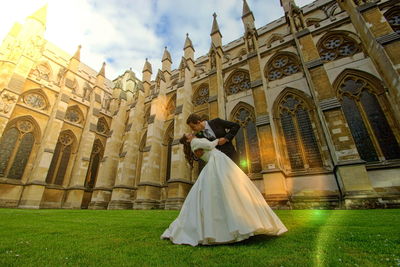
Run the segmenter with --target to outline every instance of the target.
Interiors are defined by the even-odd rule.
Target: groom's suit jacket
[[[230,141],[221,146],[217,145],[216,148],[223,152],[237,164],[239,163],[239,157],[237,152],[231,141],[235,136],[240,128],[239,124],[229,121],[223,120],[219,118],[215,118],[215,119],[207,121],[210,127],[213,131],[217,139],[224,137]],[[206,137],[200,132],[195,136],[200,137]]]

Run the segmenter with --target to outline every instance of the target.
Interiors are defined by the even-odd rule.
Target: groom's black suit
[[[217,145],[216,148],[223,152],[237,164],[239,163],[239,158],[238,154],[233,145],[231,141],[235,136],[240,128],[240,125],[236,123],[220,119],[221,118],[215,118],[215,119],[207,121],[210,127],[213,131],[217,139],[224,137],[229,140],[223,145]],[[205,138],[204,132],[200,132],[195,135],[199,137]],[[216,139],[206,138],[212,141]]]

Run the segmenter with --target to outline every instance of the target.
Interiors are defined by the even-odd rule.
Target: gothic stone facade
[[[195,59],[193,44],[187,35],[183,49],[183,55],[178,69],[171,70],[171,55],[165,48],[161,68],[154,76],[150,62],[145,61],[141,82],[132,71],[127,71],[112,82],[105,78],[104,67],[97,73],[79,61],[80,48],[72,57],[43,39],[45,23],[45,9],[38,10],[24,24],[14,26],[0,48],[1,63],[0,84],[0,207],[40,208],[143,209],[179,209],[202,167],[197,164],[192,169],[185,161],[178,139],[189,130],[184,121],[192,111],[209,118],[219,117],[238,122],[242,127],[233,142],[240,154],[240,166],[259,189],[269,204],[276,208],[367,208],[400,206],[400,4],[395,0],[318,0],[302,8],[297,7],[293,0],[280,0],[285,16],[256,30],[252,11],[245,0],[242,7],[243,37],[224,45],[215,14],[212,25],[210,50],[207,54]]]

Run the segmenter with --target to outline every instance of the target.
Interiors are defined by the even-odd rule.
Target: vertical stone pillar
[[[89,204],[89,209],[107,209],[109,203],[111,199],[111,195],[117,170],[119,159],[119,153],[122,143],[122,137],[125,129],[126,113],[127,115],[126,108],[127,108],[125,99],[119,99],[121,89],[115,88],[113,94],[114,98],[111,105],[114,113],[110,129],[110,136],[107,140],[104,155],[99,167],[98,175],[95,187],[93,191],[91,202]]]
[[[129,121],[127,127],[126,139],[122,153],[125,155],[118,165],[117,171],[110,202],[107,209],[132,209],[133,205],[133,201],[132,198],[136,176],[136,165],[139,152],[139,148],[140,136],[144,119],[144,103],[145,97],[143,91],[137,88],[137,102],[133,104],[136,105],[130,110]]]
[[[63,204],[63,208],[67,208],[80,209],[85,190],[84,185],[90,161],[91,154],[96,135],[98,118],[100,114],[101,104],[101,98],[100,94],[102,89],[104,86],[104,79],[105,77],[100,74],[97,78],[96,84],[90,95],[90,106],[86,116],[86,119],[81,139],[80,144],[74,164],[69,185],[67,189],[65,200]]]

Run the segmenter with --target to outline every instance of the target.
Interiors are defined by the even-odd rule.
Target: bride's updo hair
[[[193,167],[193,163],[195,156],[191,149],[190,145],[190,141],[189,143],[188,140],[185,134],[180,138],[179,142],[183,145],[183,146],[185,157],[188,162],[189,163],[191,167]]]

